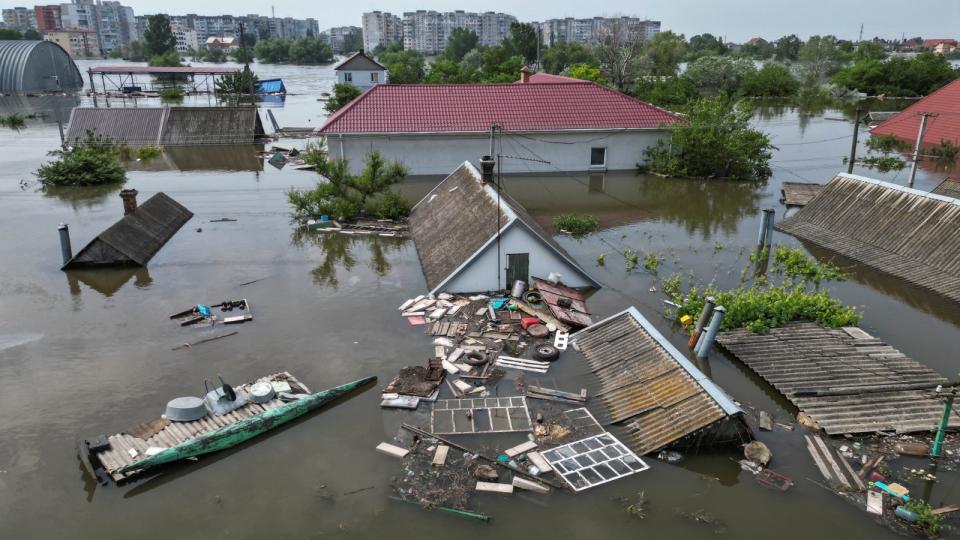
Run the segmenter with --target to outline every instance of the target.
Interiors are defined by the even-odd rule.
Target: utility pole
[[[248,54],[246,42],[244,34],[244,25],[241,21],[239,24],[241,44],[241,48],[244,59],[245,66],[241,83],[242,84],[244,77],[249,83],[249,95],[251,96],[251,100],[254,95],[253,78],[249,65],[249,54]]]
[[[860,28],[858,41],[858,45],[863,39],[863,31],[864,27],[863,23],[861,23]]]
[[[853,135],[847,172],[848,174],[852,174],[856,157],[856,153],[858,141],[858,134],[861,117],[861,108],[858,103],[856,110]]]
[[[927,112],[921,112],[921,121],[913,155],[913,161],[908,181],[908,187],[913,188],[915,176],[920,156],[920,152],[925,131],[928,117],[933,115]]]

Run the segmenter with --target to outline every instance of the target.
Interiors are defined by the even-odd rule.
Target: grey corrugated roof
[[[360,50],[344,60],[335,66],[333,70],[342,70],[346,69],[357,70],[369,70],[371,71],[386,70],[384,66],[365,54],[363,50]]]
[[[116,142],[134,146],[152,145],[181,146],[253,143],[264,131],[257,109],[253,107],[164,107],[108,108],[76,107],[72,113],[66,136],[67,141],[72,142],[84,137],[88,130],[110,137]]]
[[[144,266],[155,254],[193,215],[190,211],[162,192],[156,194],[141,205],[133,212],[124,216],[120,220],[91,241],[64,265],[64,269],[91,266]]]
[[[496,185],[482,183],[480,172],[468,161],[467,160],[415,205],[409,219],[411,235],[414,239],[428,286],[432,290],[440,286],[458,273],[483,249],[496,237],[498,230],[517,225],[524,226],[588,280],[599,286],[572,258],[529,214],[518,202],[501,190],[498,202]]]
[[[750,368],[809,416],[828,434],[867,433],[890,430],[903,433],[935,430],[942,415],[943,403],[932,391],[938,385],[947,383],[947,379],[859,328],[825,328],[811,322],[793,322],[783,327],[771,329],[765,334],[755,334],[744,329],[722,332],[717,336],[717,343]],[[952,426],[960,425],[960,419],[954,413],[949,421]],[[814,396],[812,392],[842,394]]]
[[[73,92],[83,87],[82,77],[76,65],[65,50],[54,42],[23,40],[0,40],[0,92],[11,93],[58,91]]]
[[[87,131],[92,131],[96,134],[108,137],[114,141],[132,146],[159,145],[168,107],[108,108],[76,107],[72,111],[65,138],[67,144],[74,144],[85,137]]]
[[[960,302],[960,236],[956,233],[960,225],[960,200],[854,175],[840,174],[832,180],[805,206],[792,216],[776,224],[779,230],[816,244],[915,285],[938,293],[956,302]]]
[[[638,453],[648,453],[662,448],[731,416],[741,414],[742,410],[702,372],[682,354],[636,310],[632,307],[573,334],[572,339],[601,383],[597,397],[605,408],[612,423],[623,423],[631,436],[631,444]]]
[[[952,178],[946,178],[930,192],[934,194],[954,198],[960,198],[960,179]]]

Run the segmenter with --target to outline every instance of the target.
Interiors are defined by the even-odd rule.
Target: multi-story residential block
[[[63,27],[61,19],[61,5],[35,5],[34,12],[37,28],[41,32],[59,29]]]
[[[362,17],[362,28],[364,49],[368,51],[372,51],[379,46],[386,46],[392,44],[403,44],[403,24],[399,17],[389,13],[378,11],[364,13]]]
[[[415,12],[406,12],[403,16],[403,48],[416,50],[429,55],[438,54],[445,49],[448,38],[455,28],[463,28],[475,32],[480,39],[480,45],[490,46],[499,44],[509,33],[510,25],[518,20],[510,15],[492,12],[482,13],[474,13],[461,11],[445,12],[419,10]]]
[[[20,31],[37,28],[37,24],[35,16],[34,9],[23,7],[13,7],[15,8],[4,9],[1,11],[4,26],[9,29],[21,30]]]
[[[171,23],[171,30],[176,40],[176,52],[183,53],[200,48],[197,33],[196,31],[178,22],[179,23]]]
[[[99,40],[96,32],[89,29],[84,29],[75,28],[71,29],[60,29],[48,31],[44,35],[45,40],[56,43],[66,50],[72,58],[92,58],[102,56],[102,52],[99,46]]]
[[[127,44],[137,38],[136,20],[133,9],[116,1],[86,0],[73,0],[71,4],[60,4],[60,16],[61,28],[91,30],[98,35],[98,48],[102,54],[108,54],[115,49]]]
[[[349,35],[359,32],[362,33],[362,29],[360,27],[352,26],[342,26],[340,27],[333,27],[325,32],[321,33],[321,35],[330,46],[334,53],[339,53],[344,52],[344,45],[345,41]]]
[[[634,17],[624,17],[612,18],[597,17],[586,19],[567,18],[561,19],[551,19],[541,23],[533,23],[540,30],[542,43],[548,47],[558,43],[578,43],[584,45],[597,43],[609,36],[616,34],[623,40],[634,41],[642,43],[652,38],[660,29],[661,22],[641,19]]]
[[[319,22],[311,18],[303,19],[268,17],[252,14],[241,16],[224,15],[210,16],[187,14],[169,16],[171,28],[179,28],[184,31],[191,30],[195,32],[198,44],[205,44],[209,38],[241,38],[241,25],[243,25],[243,33],[253,35],[260,39],[278,38],[295,39],[319,36]],[[143,39],[143,33],[148,25],[149,15],[135,17],[138,39]]]

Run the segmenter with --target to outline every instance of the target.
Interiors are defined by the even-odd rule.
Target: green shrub
[[[787,285],[766,287],[755,285],[749,288],[738,288],[727,291],[719,291],[709,286],[701,290],[693,287],[686,295],[674,294],[671,299],[680,306],[676,310],[677,317],[688,315],[695,319],[699,316],[707,296],[713,296],[718,306],[724,306],[726,314],[721,326],[721,330],[744,328],[756,333],[764,333],[771,328],[780,327],[792,321],[813,321],[827,327],[852,326],[858,324],[861,314],[851,307],[843,305],[824,291],[808,293],[804,285],[791,286]]]
[[[147,145],[140,147],[136,150],[136,158],[143,161],[148,161],[157,157],[161,156],[161,150],[158,146]]]
[[[915,498],[905,504],[906,508],[914,512],[917,516],[917,524],[931,537],[938,537],[941,531],[942,525],[942,517],[932,513],[932,509],[927,502]]]
[[[72,149],[63,152],[62,157],[58,160],[41,166],[35,173],[42,184],[56,186],[86,186],[117,183],[123,183],[126,179],[125,170],[110,139],[95,135],[89,130],[85,138],[77,143]]]
[[[182,91],[179,87],[173,86],[164,88],[160,92],[160,96],[162,101],[167,102],[181,102],[185,96]]]
[[[25,118],[22,114],[14,113],[6,116],[0,116],[0,125],[19,130],[25,126]]]
[[[910,143],[902,140],[892,135],[871,135],[867,140],[865,144],[868,150],[888,154],[897,151],[906,151],[911,148]]]
[[[774,253],[773,271],[795,281],[799,278],[802,282],[809,282],[818,287],[822,281],[844,281],[847,276],[836,266],[830,263],[820,263],[806,256],[804,252],[799,249],[782,246],[777,246]]]
[[[557,229],[568,233],[575,237],[581,237],[597,230],[599,223],[597,219],[592,216],[572,213],[557,216],[554,220],[554,224]]]
[[[405,197],[390,189],[374,198],[367,211],[380,219],[400,220],[409,216],[411,209],[411,204]]]
[[[647,252],[644,257],[644,263],[643,265],[645,269],[655,274],[658,270],[660,266],[665,259],[665,256],[659,253],[655,252]]]
[[[890,156],[870,156],[865,158],[860,159],[859,162],[864,166],[872,168],[875,167],[879,172],[884,173],[894,170],[898,171],[904,169],[906,165],[906,162],[898,157]]]
[[[958,155],[960,152],[960,147],[955,146],[949,141],[945,140],[941,140],[940,145],[930,148],[929,153],[935,162],[942,165],[951,165],[955,163]]]

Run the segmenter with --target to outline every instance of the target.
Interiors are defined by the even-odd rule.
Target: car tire
[[[559,350],[555,347],[547,343],[543,343],[535,346],[533,354],[536,359],[542,361],[555,361],[559,356]]]

